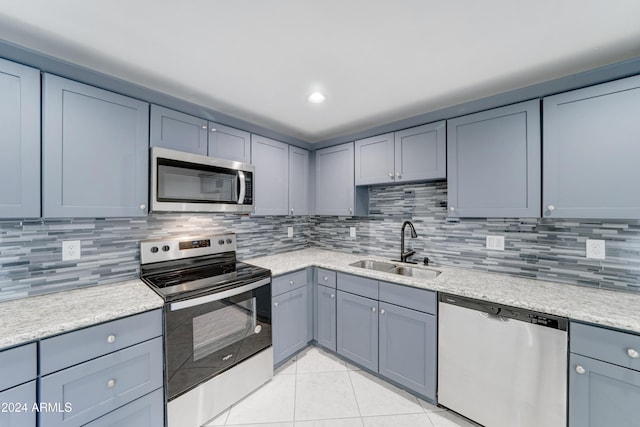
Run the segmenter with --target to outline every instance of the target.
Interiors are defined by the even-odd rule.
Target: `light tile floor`
[[[310,347],[277,370],[271,381],[209,422],[206,426],[269,427],[475,427],[471,423],[450,412],[432,405],[359,369],[316,347]]]

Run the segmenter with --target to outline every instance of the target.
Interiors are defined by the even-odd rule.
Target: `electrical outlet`
[[[293,236],[293,227],[288,227],[287,230],[287,234],[288,238],[292,238]]]
[[[350,237],[355,238],[356,236],[356,227],[352,227],[354,226],[350,227]]]
[[[62,261],[66,261],[77,260],[81,258],[81,243],[78,239],[74,241],[62,241]]]
[[[504,251],[504,236],[493,236],[487,235],[486,238],[486,249],[490,250],[503,251]]]
[[[593,259],[598,259],[605,260],[605,240],[591,239],[586,239],[586,258]]]

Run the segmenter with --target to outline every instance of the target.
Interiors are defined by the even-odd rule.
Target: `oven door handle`
[[[176,311],[188,308],[231,297],[263,286],[271,282],[271,278],[267,278],[228,290],[207,295],[200,297],[177,302],[171,303],[170,306],[170,311]]]

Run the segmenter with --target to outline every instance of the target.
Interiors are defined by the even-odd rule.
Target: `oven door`
[[[271,282],[269,277],[261,280],[220,292],[181,301],[173,302],[166,305],[166,348],[168,401],[180,395],[268,347],[272,345],[271,316]]]

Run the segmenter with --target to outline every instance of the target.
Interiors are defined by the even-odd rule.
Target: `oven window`
[[[193,318],[193,358],[195,362],[224,348],[231,346],[235,343],[241,341],[247,336],[254,334],[257,325],[256,318],[256,297],[250,299],[235,303],[205,314]]]
[[[208,203],[214,202],[225,203],[236,203],[239,194],[237,171],[164,159],[158,159],[157,174],[157,201],[167,201],[191,203],[195,202]]]

